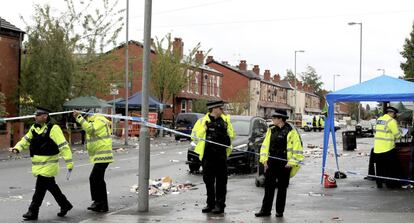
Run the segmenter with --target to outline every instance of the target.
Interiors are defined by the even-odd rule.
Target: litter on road
[[[149,195],[156,196],[160,196],[168,194],[175,194],[175,195],[179,194],[184,191],[188,190],[192,190],[196,189],[192,183],[188,181],[185,183],[178,184],[174,184],[171,177],[167,176],[160,179],[154,180],[150,179],[149,182],[149,186],[148,191]],[[134,193],[138,193],[140,188],[136,185],[132,185],[134,186],[131,186],[130,191]]]

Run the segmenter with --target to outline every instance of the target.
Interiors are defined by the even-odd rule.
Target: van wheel
[[[310,131],[309,127],[307,126],[305,126],[304,129],[305,133],[306,132]]]

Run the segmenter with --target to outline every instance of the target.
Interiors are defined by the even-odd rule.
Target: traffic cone
[[[336,180],[332,177],[325,173],[324,176],[324,188],[335,188],[337,187]]]

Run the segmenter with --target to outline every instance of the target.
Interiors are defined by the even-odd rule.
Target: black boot
[[[215,214],[220,214],[224,213],[224,207],[217,206],[211,211]]]
[[[88,206],[88,210],[90,210],[96,212],[108,212],[109,210],[108,205],[106,204],[101,203],[97,202],[94,202],[89,208]]]
[[[27,213],[23,214],[24,221],[25,220],[37,220],[38,218],[38,211],[33,211],[29,209]]]
[[[261,209],[259,212],[255,213],[255,216],[258,217],[267,217],[271,215],[271,213],[269,212],[263,212]]]
[[[74,207],[72,206],[74,205],[70,204],[66,207],[61,207],[61,209],[59,213],[57,213],[57,216],[62,217],[64,217],[67,213],[69,211]]]
[[[98,203],[94,201],[88,208],[87,206],[87,210],[93,210],[97,208]]]
[[[214,209],[210,206],[207,206],[202,209],[202,213],[209,213]]]

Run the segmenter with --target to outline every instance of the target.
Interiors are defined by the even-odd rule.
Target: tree
[[[364,108],[368,111],[372,110],[370,109],[370,105],[368,104],[366,104],[366,108]]]
[[[75,48],[76,38],[72,38],[67,35],[67,32],[57,18],[51,16],[49,6],[41,7],[37,5],[35,8],[34,18],[35,24],[32,26],[28,26],[27,30],[28,40],[25,44],[25,50],[26,54],[22,59],[22,67],[20,87],[21,96],[21,102],[23,106],[28,105],[34,106],[39,105],[55,110],[61,110],[64,101],[68,98],[71,89],[72,78],[75,70],[75,66],[72,54]]]
[[[77,37],[76,48],[77,56],[75,57],[76,71],[74,74],[73,82],[72,97],[87,95],[94,95],[98,92],[105,93],[109,92],[110,84],[125,85],[122,81],[122,76],[115,65],[115,61],[120,59],[110,54],[103,54],[104,50],[110,45],[115,46],[117,38],[124,25],[123,20],[124,9],[117,10],[117,5],[120,0],[102,0],[102,10],[91,8],[91,4],[94,0],[80,1],[80,6],[74,4],[73,0],[65,0],[68,9],[64,14],[67,18],[64,22],[65,26],[70,33]],[[76,33],[76,26],[83,27]]]
[[[0,117],[2,117],[8,115],[7,111],[6,113],[5,102],[6,98],[4,94],[1,91],[0,93]]]
[[[156,38],[154,45],[155,55],[156,53],[156,59],[151,61],[151,93],[162,102],[165,103],[172,99],[182,91],[187,85],[189,81],[191,84],[195,76],[193,73],[199,70],[195,57],[196,52],[200,50],[201,44],[199,43],[189,51],[189,53],[182,58],[179,54],[175,53],[173,49],[173,42],[170,34],[168,34],[161,39]],[[164,48],[165,44],[167,48]],[[205,54],[207,55],[209,51]]]
[[[115,44],[116,37],[123,26],[120,14],[123,10],[115,11],[117,1],[103,0],[99,7],[104,8],[103,12],[96,8],[93,13],[89,13],[93,0],[79,1],[80,7],[75,6],[72,0],[64,0],[67,4],[67,9],[56,16],[51,15],[50,6],[34,5],[34,25],[27,25],[28,41],[24,44],[26,53],[22,58],[22,75],[20,88],[21,92],[19,99],[22,104],[21,110],[30,111],[30,107],[37,105],[47,107],[53,110],[60,110],[66,99],[86,94],[94,95],[98,92],[105,92],[109,90],[108,76],[115,76],[114,72],[110,69],[111,63],[102,63],[101,67],[97,66],[99,60],[106,60],[106,55],[98,56],[97,50],[101,53],[108,44]]]
[[[404,50],[401,52],[400,53],[406,61],[401,63],[400,66],[401,68],[404,72],[404,78],[414,78],[414,23],[413,21],[412,29],[413,29],[410,34],[410,37],[405,39],[405,42],[403,46]]]
[[[289,82],[293,82],[295,81],[295,74],[291,71],[293,70],[287,69],[286,71],[286,75],[284,79],[284,80],[288,80]],[[298,82],[299,80],[296,78],[296,79]]]
[[[208,111],[207,105],[205,104],[207,104],[207,100],[203,99],[199,99],[201,100],[195,100],[192,104],[192,111],[198,113],[207,113]]]
[[[230,104],[231,112],[233,115],[240,115],[244,114],[249,107],[251,97],[250,99],[250,97],[248,89],[243,89],[245,90],[240,90],[234,97],[229,100]]]
[[[313,67],[309,66],[307,66],[306,71],[301,74],[301,78],[303,83],[308,85],[312,87],[317,95],[322,96],[320,97],[324,96],[322,94],[321,95],[323,82],[321,80],[321,76],[318,75]]]

